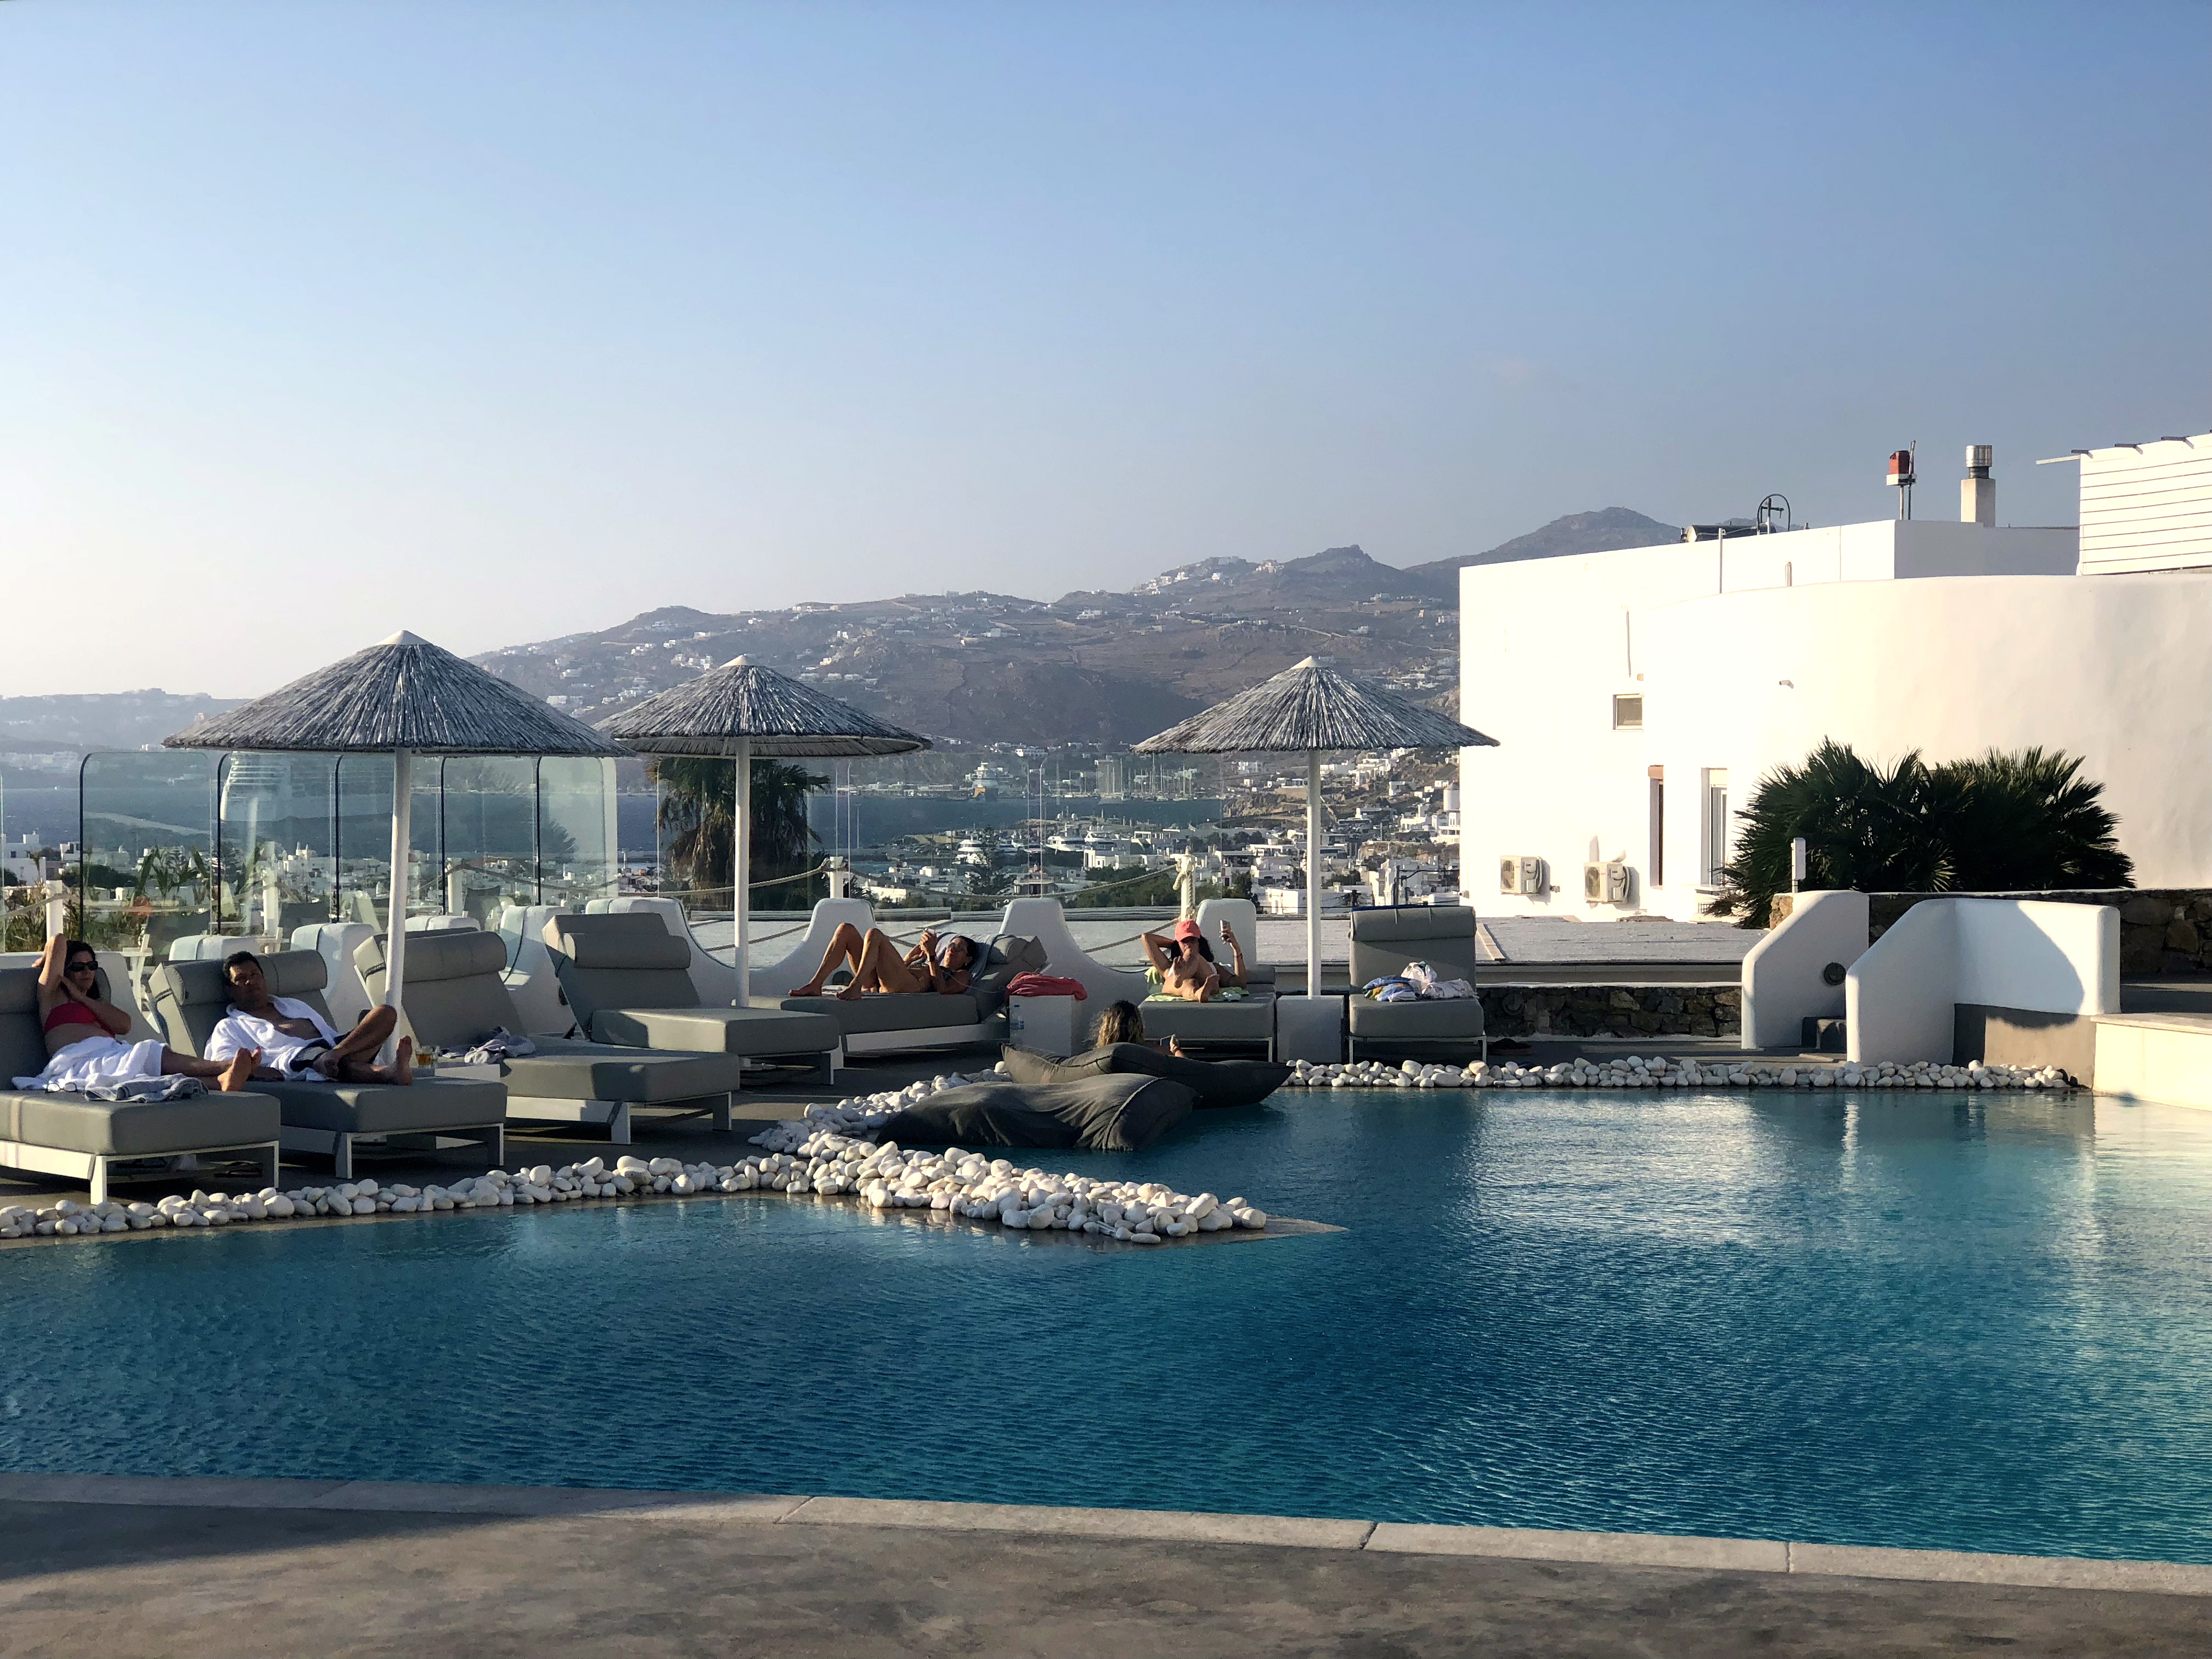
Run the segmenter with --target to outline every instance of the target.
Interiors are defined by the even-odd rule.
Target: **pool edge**
[[[1592,1564],[1619,1567],[1731,1571],[2212,1596],[2212,1565],[2018,1555],[1692,1536],[1369,1522],[1358,1519],[851,1498],[843,1496],[483,1486],[351,1480],[0,1474],[0,1502],[66,1503],[159,1507],[441,1514],[516,1517],[613,1516],[644,1521],[913,1528],[1154,1541],[1169,1540]]]

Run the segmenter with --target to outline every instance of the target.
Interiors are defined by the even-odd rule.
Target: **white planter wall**
[[[2047,1013],[2091,1015],[2118,1011],[2119,918],[2114,908],[1992,899],[1948,898],[1925,901],[1913,907],[1858,958],[1845,978],[1849,1059],[1861,1063],[1952,1059],[1955,1006],[1968,1004]]]
[[[1797,894],[1791,916],[1755,944],[1742,963],[1742,1027],[1746,1045],[1757,1048],[1798,1046],[1806,1018],[1840,1018],[1846,1013],[1846,983],[1828,984],[1822,975],[1831,963],[1839,963],[1847,971],[1869,948],[1870,904],[1868,896],[1852,891],[1822,891]]]

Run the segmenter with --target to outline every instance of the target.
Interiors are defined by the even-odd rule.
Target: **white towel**
[[[42,1073],[31,1077],[17,1076],[12,1080],[17,1089],[79,1092],[94,1085],[112,1085],[160,1078],[163,1043],[150,1040],[131,1044],[106,1034],[80,1039],[53,1055]]]

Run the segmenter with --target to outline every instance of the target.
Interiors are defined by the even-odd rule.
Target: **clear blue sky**
[[[1951,514],[1961,446],[1995,442],[2003,520],[2072,523],[2072,470],[2029,465],[2069,447],[2212,427],[2212,5],[1763,6],[352,4],[0,3],[0,539],[7,605],[0,694],[141,686],[250,694],[404,625],[465,652],[604,625],[662,603],[725,609],[961,586],[1050,597],[1207,556],[1287,556],[1351,541],[1396,564],[1478,550],[1568,511],[1624,504],[1670,521],[1746,514],[1771,489],[1818,523],[1887,516],[1883,455],[1919,440],[1924,514]]]

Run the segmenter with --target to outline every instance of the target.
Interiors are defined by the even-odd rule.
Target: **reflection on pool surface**
[[[1138,1155],[1038,1154],[1053,1167],[1128,1170],[1349,1229],[1328,1235],[1144,1251],[865,1214],[843,1203],[766,1196],[295,1230],[204,1231],[0,1251],[0,1467],[15,1469],[631,1486],[1273,1512],[2212,1561],[2212,1115],[2061,1100],[1897,1095],[1286,1092],[1251,1112],[1203,1114],[1179,1139]]]

